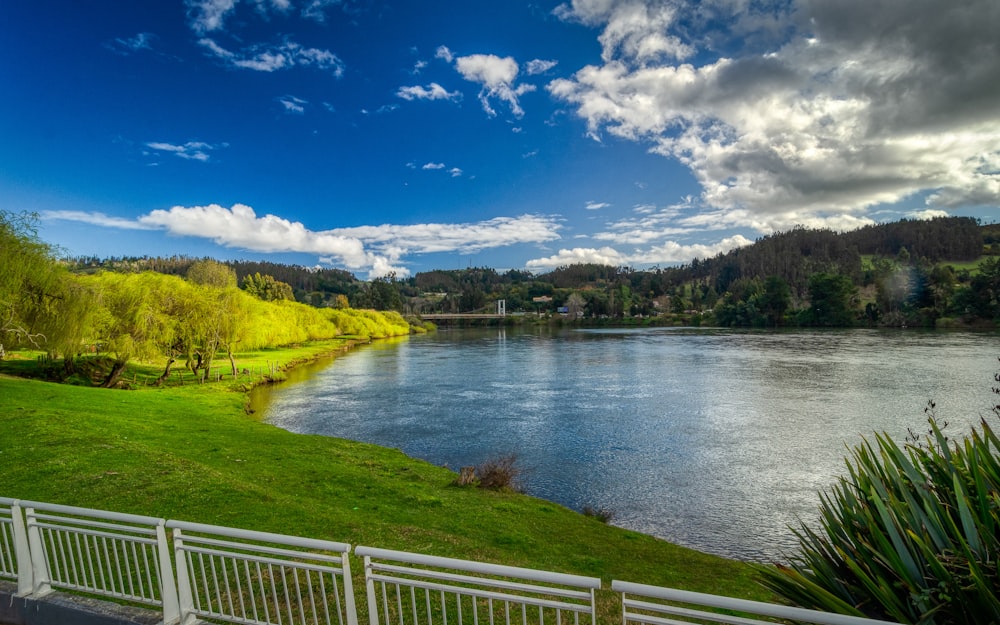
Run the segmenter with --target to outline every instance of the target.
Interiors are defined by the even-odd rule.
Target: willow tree
[[[164,347],[174,343],[177,335],[176,323],[164,301],[169,295],[169,277],[148,272],[141,274],[125,274],[103,273],[88,278],[87,282],[93,285],[97,306],[95,314],[94,336],[113,357],[111,368],[101,385],[108,388],[116,386],[128,363],[134,359],[154,358],[163,354]]]
[[[35,225],[36,216],[29,213],[15,213],[0,210],[0,296],[0,355],[4,344],[19,346],[43,347],[47,339],[38,321],[55,306],[61,278],[64,273],[54,260],[53,250],[38,238]]]

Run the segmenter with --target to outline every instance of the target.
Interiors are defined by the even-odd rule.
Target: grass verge
[[[331,437],[295,434],[259,422],[245,412],[246,395],[242,382],[207,384],[188,383],[161,387],[139,386],[134,390],[108,390],[0,375],[0,496],[28,499],[274,532],[599,577],[639,582],[759,600],[774,600],[756,581],[751,565],[693,551],[642,534],[617,528],[550,502],[517,493],[456,486],[456,473],[406,456],[399,451]],[[282,352],[284,362],[304,360],[330,352],[331,344]],[[245,355],[246,361],[275,359],[276,354]],[[613,614],[613,600],[605,593],[602,603]]]

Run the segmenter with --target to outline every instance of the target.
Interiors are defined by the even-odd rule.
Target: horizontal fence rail
[[[172,529],[177,567],[181,623],[195,623],[199,617],[245,624],[358,625],[348,556],[350,545],[339,543],[169,520],[167,527]]]
[[[164,625],[190,625],[202,621],[256,625],[359,625],[350,564],[350,544],[21,500],[0,498],[0,580],[17,580],[18,596],[42,596],[57,588],[162,609]],[[601,579],[369,547],[356,547],[354,554],[363,559],[368,625],[597,625],[596,592],[602,588]],[[764,625],[775,621],[819,625],[897,625],[888,622],[615,580],[610,590],[620,596],[621,625]]]
[[[157,518],[35,502],[24,501],[19,503],[24,511],[29,548],[32,558],[33,594],[44,594],[55,588],[77,591],[163,608],[166,615],[176,616],[176,593],[163,520]]]
[[[701,625],[773,625],[773,621],[759,620],[759,617],[775,618],[802,624],[821,625],[894,625],[884,621],[829,613],[801,608],[764,603],[620,581],[612,581],[612,590],[622,594],[623,625],[683,625],[687,623],[697,623]]]
[[[370,625],[498,625],[593,625],[596,621],[595,590],[601,586],[600,579],[555,573],[366,547],[357,547],[355,554],[364,558]]]

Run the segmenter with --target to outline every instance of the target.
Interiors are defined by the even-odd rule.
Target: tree
[[[566,300],[565,304],[567,308],[568,315],[570,319],[576,319],[581,316],[582,316],[583,310],[586,304],[586,300],[577,292],[572,292]]]
[[[277,280],[272,276],[267,274],[263,275],[258,272],[251,275],[247,275],[242,282],[242,289],[248,293],[264,301],[274,301],[285,300],[294,301],[295,297],[291,285]]]
[[[176,327],[173,319],[167,314],[161,301],[155,295],[158,285],[167,277],[147,272],[143,274],[123,274],[103,273],[90,278],[94,284],[98,309],[95,313],[95,336],[114,357],[111,367],[101,386],[111,388],[116,386],[125,368],[132,359],[151,357],[161,354],[163,345],[173,343]]]
[[[806,312],[806,320],[809,325],[820,326],[845,327],[853,325],[857,317],[856,310],[856,288],[849,277],[837,274],[818,273],[810,276],[808,289],[810,303],[810,307]]]
[[[217,261],[209,259],[205,259],[195,262],[188,270],[186,276],[188,280],[196,284],[213,286],[218,288],[237,287],[237,278],[235,270]]]
[[[0,210],[0,353],[4,344],[42,346],[48,341],[38,322],[56,303],[64,270],[56,264],[51,247],[38,239],[35,228],[36,216],[29,213],[12,213]]]
[[[376,278],[365,284],[358,298],[357,308],[369,308],[382,311],[393,310],[398,311],[402,310],[402,301],[395,273],[390,273],[383,277]]]
[[[765,318],[768,326],[783,326],[785,313],[791,305],[791,292],[788,283],[779,276],[769,276],[764,283],[764,290],[758,299],[760,309]]]

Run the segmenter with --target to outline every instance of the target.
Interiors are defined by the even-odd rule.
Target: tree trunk
[[[232,370],[234,380],[238,374],[236,363],[235,361],[234,354],[231,350],[227,350]]]
[[[112,368],[105,380],[102,384],[100,388],[112,388],[116,386],[127,364],[128,360],[116,360],[112,366]]]
[[[164,371],[157,379],[155,383],[157,386],[161,386],[170,374],[171,368],[176,359],[172,358],[169,358]]]

